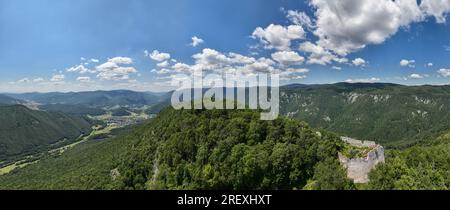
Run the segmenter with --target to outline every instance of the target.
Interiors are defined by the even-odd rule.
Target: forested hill
[[[354,185],[346,177],[344,169],[339,165],[337,152],[344,146],[337,135],[324,131],[314,130],[302,122],[285,118],[280,118],[274,121],[261,121],[259,112],[247,110],[175,110],[167,107],[155,119],[119,138],[102,141],[88,141],[56,157],[52,156],[6,175],[0,176],[0,189],[153,189],[301,189],[306,186],[313,189],[353,189]]]
[[[14,156],[32,153],[64,139],[73,140],[82,134],[89,133],[91,129],[90,124],[82,118],[68,116],[62,113],[38,111],[29,109],[27,107],[20,105],[13,105],[9,106],[0,106],[0,160],[4,160],[9,157]]]
[[[22,100],[16,99],[15,98],[4,95],[1,95],[0,93],[0,106],[5,105],[23,104],[26,103]]]
[[[379,166],[369,174],[370,181],[367,187],[370,189],[375,189],[390,190],[394,189],[399,190],[450,190],[450,130],[438,136],[438,137],[403,150],[388,150],[386,158],[386,163]]]
[[[338,83],[336,84],[324,85],[298,86],[292,85],[281,88],[281,110],[284,115],[305,121],[313,127],[320,127],[346,135],[361,139],[373,140],[388,145],[408,145],[432,136],[437,133],[450,129],[450,92],[450,86],[404,86],[392,84],[360,84]]]
[[[336,188],[346,188],[351,186],[337,160],[337,153],[343,144],[338,137],[333,134],[324,131],[318,132],[301,122],[284,118],[280,118],[274,121],[261,121],[259,112],[247,110],[193,110],[175,111],[171,107],[163,110],[157,118],[128,138],[134,138],[138,140],[121,159],[117,169],[120,174],[117,187],[121,189],[301,189],[306,185],[308,180],[317,179],[317,188],[326,184],[324,180],[333,180]],[[326,176],[334,176],[333,179],[322,178]],[[323,171],[317,175],[318,168]]]

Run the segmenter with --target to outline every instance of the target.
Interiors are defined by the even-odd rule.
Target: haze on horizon
[[[91,1],[45,0],[39,2],[22,0],[0,0],[0,92],[57,92],[124,89],[159,92],[173,89],[169,82],[179,73],[188,74],[198,68],[207,73],[222,73],[232,71],[248,73],[281,71],[283,85],[292,83],[317,84],[344,82],[382,82],[409,85],[431,84],[435,85],[450,84],[450,28],[447,15],[450,10],[450,0],[382,0],[378,1],[368,0],[310,0],[306,1],[294,0],[245,0],[240,2],[195,0],[188,1],[104,0]]]

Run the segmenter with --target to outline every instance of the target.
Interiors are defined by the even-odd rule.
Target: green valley
[[[389,146],[400,146],[404,147],[434,137],[437,133],[450,129],[450,86],[404,86],[392,84],[360,84],[338,83],[327,85],[286,86],[281,89],[281,111],[284,115],[307,122],[313,127],[319,127],[357,138],[370,140],[382,143]]]
[[[91,129],[90,123],[83,118],[71,116],[58,112],[46,112],[33,110],[21,105],[12,105],[10,106],[0,106],[0,135],[0,159],[4,161],[12,160],[18,157],[23,157],[31,154],[60,146],[74,141],[80,136],[90,133]]]

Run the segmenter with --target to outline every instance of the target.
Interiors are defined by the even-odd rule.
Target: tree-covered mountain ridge
[[[119,106],[141,106],[154,104],[159,102],[167,96],[162,93],[144,92],[140,92],[128,90],[110,90],[108,91],[94,91],[72,92],[68,92],[28,93],[8,94],[8,96],[22,100],[32,101],[43,105],[54,104],[79,105],[91,107],[95,108]]]
[[[371,140],[392,146],[402,146],[414,144],[421,140],[433,137],[438,133],[450,129],[450,86],[404,86],[393,84],[360,84],[339,83],[331,85],[293,86],[286,86],[281,89],[281,111],[283,115],[308,122],[313,127],[319,127],[360,139]]]
[[[450,129],[450,98],[450,86],[408,86],[386,83],[338,83],[334,84],[311,85],[293,84],[280,87],[280,110],[282,115],[305,121],[313,127],[322,128],[347,136],[365,140],[372,140],[388,146],[400,146],[404,147],[415,144],[419,141],[435,137],[435,134]],[[115,91],[102,91],[58,93],[31,93],[8,95],[19,99],[30,100],[42,104],[40,108],[46,110],[54,110],[66,112],[70,114],[75,113],[86,114],[101,113],[104,107],[144,107],[147,113],[155,114],[165,107],[170,106],[171,92],[163,93],[140,92],[120,90]]]
[[[450,130],[441,134],[437,137],[402,150],[388,150],[386,157],[386,163],[379,166],[369,174],[370,181],[366,189],[399,190],[450,190]]]
[[[326,131],[313,129],[303,122],[282,117],[273,121],[260,121],[259,111],[245,110],[176,110],[166,107],[156,118],[116,139],[101,141],[89,141],[68,151],[60,156],[45,158],[39,162],[0,177],[0,188],[51,189],[254,189],[302,189],[310,182],[309,188],[320,189],[351,189],[355,186],[346,177],[345,171],[338,163],[338,153],[344,144],[337,135]]]
[[[18,156],[22,156],[44,150],[51,145],[64,140],[71,141],[76,139],[81,135],[89,133],[91,129],[91,124],[82,118],[67,115],[60,112],[47,112],[35,110],[32,110],[22,105],[10,105],[8,106],[0,106],[0,160],[3,161]]]
[[[0,94],[0,106],[5,105],[7,105],[22,104],[26,103],[25,101],[15,98]]]

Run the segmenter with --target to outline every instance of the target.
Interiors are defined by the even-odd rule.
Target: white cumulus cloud
[[[116,57],[108,60],[107,62],[100,65],[96,67],[96,71],[98,72],[97,77],[101,80],[128,80],[130,74],[137,73],[137,71],[134,67],[128,66],[123,66],[125,65],[129,65],[133,63],[133,59],[126,57]]]
[[[258,39],[263,43],[265,48],[268,49],[289,50],[293,40],[300,40],[305,38],[305,32],[303,28],[299,25],[292,25],[285,27],[285,26],[270,24],[266,29],[259,27],[255,29],[255,30],[252,34],[252,38]]]
[[[366,61],[363,59],[361,58],[357,58],[352,61],[353,65],[358,66],[364,66],[366,65]]]
[[[61,74],[55,74],[55,76],[54,74],[50,80],[52,82],[60,82],[64,81],[65,77],[65,75]]]
[[[325,65],[331,63],[332,61],[337,59],[337,57],[331,53],[331,52],[320,46],[312,43],[310,42],[305,42],[301,44],[300,45],[299,50],[310,54],[307,63],[310,64],[314,64]]]
[[[441,76],[446,77],[450,77],[450,69],[447,69],[443,68],[439,70],[438,71],[438,72]]]
[[[304,62],[305,58],[301,56],[297,53],[292,51],[278,51],[280,52],[276,52],[271,55],[272,59],[273,59],[281,64],[286,66],[291,65],[296,65],[301,64]]]
[[[33,82],[43,82],[44,80],[44,78],[40,77],[33,79]]]
[[[306,73],[310,72],[309,71],[308,69],[302,68],[289,68],[284,71],[280,72],[280,79],[283,80],[301,79],[303,79],[307,77]]]
[[[406,67],[407,66],[411,68],[414,68],[415,66],[415,60],[409,60],[403,59],[400,61],[400,65],[403,67]]]
[[[383,42],[398,31],[400,27],[406,27],[412,22],[422,20],[422,13],[415,0],[379,0],[375,1],[371,0],[341,0],[337,1],[331,0],[311,0],[310,4],[315,8],[316,26],[314,33],[319,39],[318,44],[327,49],[331,50],[340,55],[345,55],[363,48],[367,45],[372,44],[379,44]]]
[[[332,66],[332,69],[337,70],[342,70],[342,67],[334,66]]]
[[[27,78],[24,78],[17,81],[19,83],[28,83],[31,81]]]
[[[379,82],[380,80],[380,78],[372,77],[373,78],[361,79],[348,79],[344,82],[351,83],[372,83]]]
[[[435,17],[437,23],[445,23],[446,21],[446,16],[450,10],[450,0],[422,0],[420,7],[424,12],[427,15]]]
[[[157,64],[157,67],[164,68],[169,66],[170,64],[167,60],[163,62]]]
[[[192,57],[195,59],[195,63],[199,65],[204,69],[209,69],[211,70],[215,68],[220,68],[226,65],[228,65],[232,63],[231,59],[224,54],[213,49],[206,48],[204,49],[203,49],[201,53],[194,54]]]
[[[91,80],[91,78],[87,76],[80,76],[79,78],[78,76],[76,80],[80,82],[90,82]]]
[[[195,47],[205,42],[204,41],[204,40],[196,36],[195,36],[191,38],[192,40],[192,41],[190,45],[194,47]]]
[[[410,79],[422,79],[426,76],[419,74],[415,73],[410,75],[407,77]]]
[[[313,22],[309,16],[304,12],[297,11],[293,10],[288,10],[287,13],[286,17],[293,23],[296,25],[300,25],[307,28],[312,29],[315,27]]]
[[[150,55],[149,53],[149,57],[153,60],[160,62],[162,62],[171,58],[170,54],[168,53],[164,53],[157,51],[159,50],[154,50]],[[148,55],[148,52],[147,53]]]
[[[131,58],[127,57],[113,57],[115,58],[110,58],[109,61],[110,62],[118,64],[132,64],[133,62],[133,60]]]
[[[75,66],[74,66],[68,69],[65,70],[68,72],[77,72],[81,74],[90,73],[95,73],[95,71],[90,69],[86,67],[82,64],[79,65]]]

